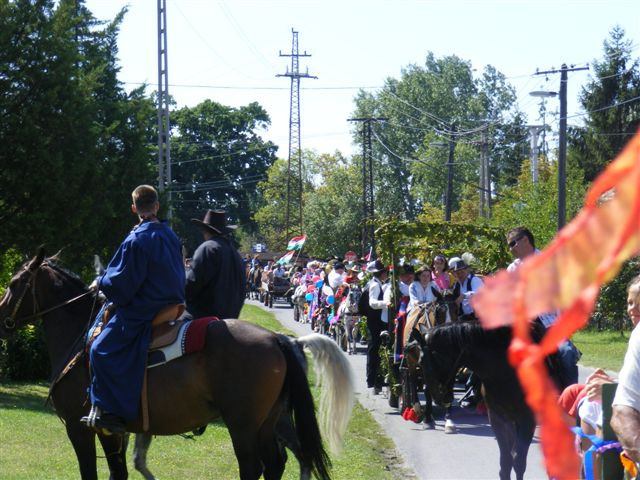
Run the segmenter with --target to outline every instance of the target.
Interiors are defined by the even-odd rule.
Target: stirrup
[[[89,414],[86,416],[81,417],[80,422],[91,428],[95,428],[96,420],[98,418],[103,414],[101,410],[97,405],[92,405]]]

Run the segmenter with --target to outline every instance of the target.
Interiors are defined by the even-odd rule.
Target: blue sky
[[[565,63],[581,66],[602,57],[602,45],[613,25],[620,25],[633,43],[634,57],[640,57],[640,0],[481,1],[339,0],[262,1],[258,0],[167,0],[169,89],[179,106],[192,106],[207,98],[234,107],[257,101],[268,111],[273,125],[262,135],[280,145],[279,156],[287,157],[289,118],[289,78],[276,78],[290,63],[290,59],[277,56],[291,51],[292,27],[299,31],[299,48],[313,56],[300,59],[301,70],[320,78],[301,80],[301,121],[302,147],[324,152],[339,150],[347,154],[358,152],[360,147],[351,143],[351,124],[347,121],[353,110],[353,99],[358,87],[381,87],[386,77],[399,77],[402,68],[410,64],[422,65],[429,50],[439,57],[452,54],[469,61],[479,72],[489,63],[506,75],[516,89],[521,108],[528,113],[530,123],[536,123],[538,100],[528,95],[531,90],[559,90],[559,75],[532,76],[536,69],[547,70]],[[129,89],[141,82],[150,83],[149,92],[157,87],[157,0],[86,0],[87,7],[100,19],[111,19],[123,6],[128,6],[119,41],[121,71],[120,78]],[[581,112],[577,99],[581,85],[589,79],[589,71],[569,73],[568,96],[568,116]],[[549,99],[548,110],[558,110],[557,99]],[[578,122],[580,116],[569,120],[569,124]]]

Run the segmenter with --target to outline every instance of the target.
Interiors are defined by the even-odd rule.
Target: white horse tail
[[[327,439],[329,448],[333,453],[337,453],[341,450],[343,437],[351,416],[354,400],[354,383],[353,374],[349,361],[336,342],[326,336],[314,333],[297,338],[297,341],[311,352],[313,359],[313,364],[316,376],[316,383],[321,386],[321,390],[319,406],[319,422],[323,437]]]

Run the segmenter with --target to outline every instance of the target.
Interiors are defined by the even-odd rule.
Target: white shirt
[[[615,396],[613,401],[613,405],[629,406],[640,413],[640,328],[635,327],[632,332],[624,359],[623,366],[620,372]]]
[[[328,276],[328,280],[329,284],[334,291],[344,282],[344,274],[341,274],[335,271],[336,270],[331,270],[331,271]]]
[[[435,300],[435,298],[431,289],[432,284],[431,280],[424,288],[419,281],[414,281],[411,285],[409,290],[410,302],[407,311],[409,311],[417,305],[421,303],[429,303]]]
[[[388,310],[387,305],[390,300],[390,293],[386,293],[391,289],[388,289],[388,284],[383,285],[379,279],[374,276],[369,283],[369,304],[372,309],[378,310],[382,310],[381,318],[383,322],[388,323]],[[381,296],[382,292],[382,299],[378,300]]]

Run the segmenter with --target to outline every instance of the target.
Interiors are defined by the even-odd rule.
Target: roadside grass
[[[582,330],[575,333],[572,338],[574,343],[583,354],[580,363],[585,366],[598,367],[608,370],[620,371],[629,340],[630,332],[610,331]]]
[[[0,383],[0,471],[3,480],[60,479],[78,478],[78,470],[75,455],[66,435],[64,427],[52,409],[44,404],[48,391],[47,382],[27,383]],[[176,436],[154,438],[147,460],[150,470],[160,478],[209,478],[225,480],[238,478],[237,464],[228,432],[222,423],[210,424],[204,435],[193,440],[186,439]],[[412,472],[405,471],[392,442],[384,433],[368,411],[357,403],[346,434],[342,455],[333,458],[332,477],[338,479],[369,479],[394,480],[415,478]],[[283,333],[290,333],[269,313],[255,306],[246,305],[240,318]],[[299,478],[299,468],[294,456],[290,452],[284,479],[291,480]],[[99,478],[108,478],[107,464],[99,449],[98,468]],[[129,469],[132,478],[142,478],[133,468],[130,448],[128,458]]]

